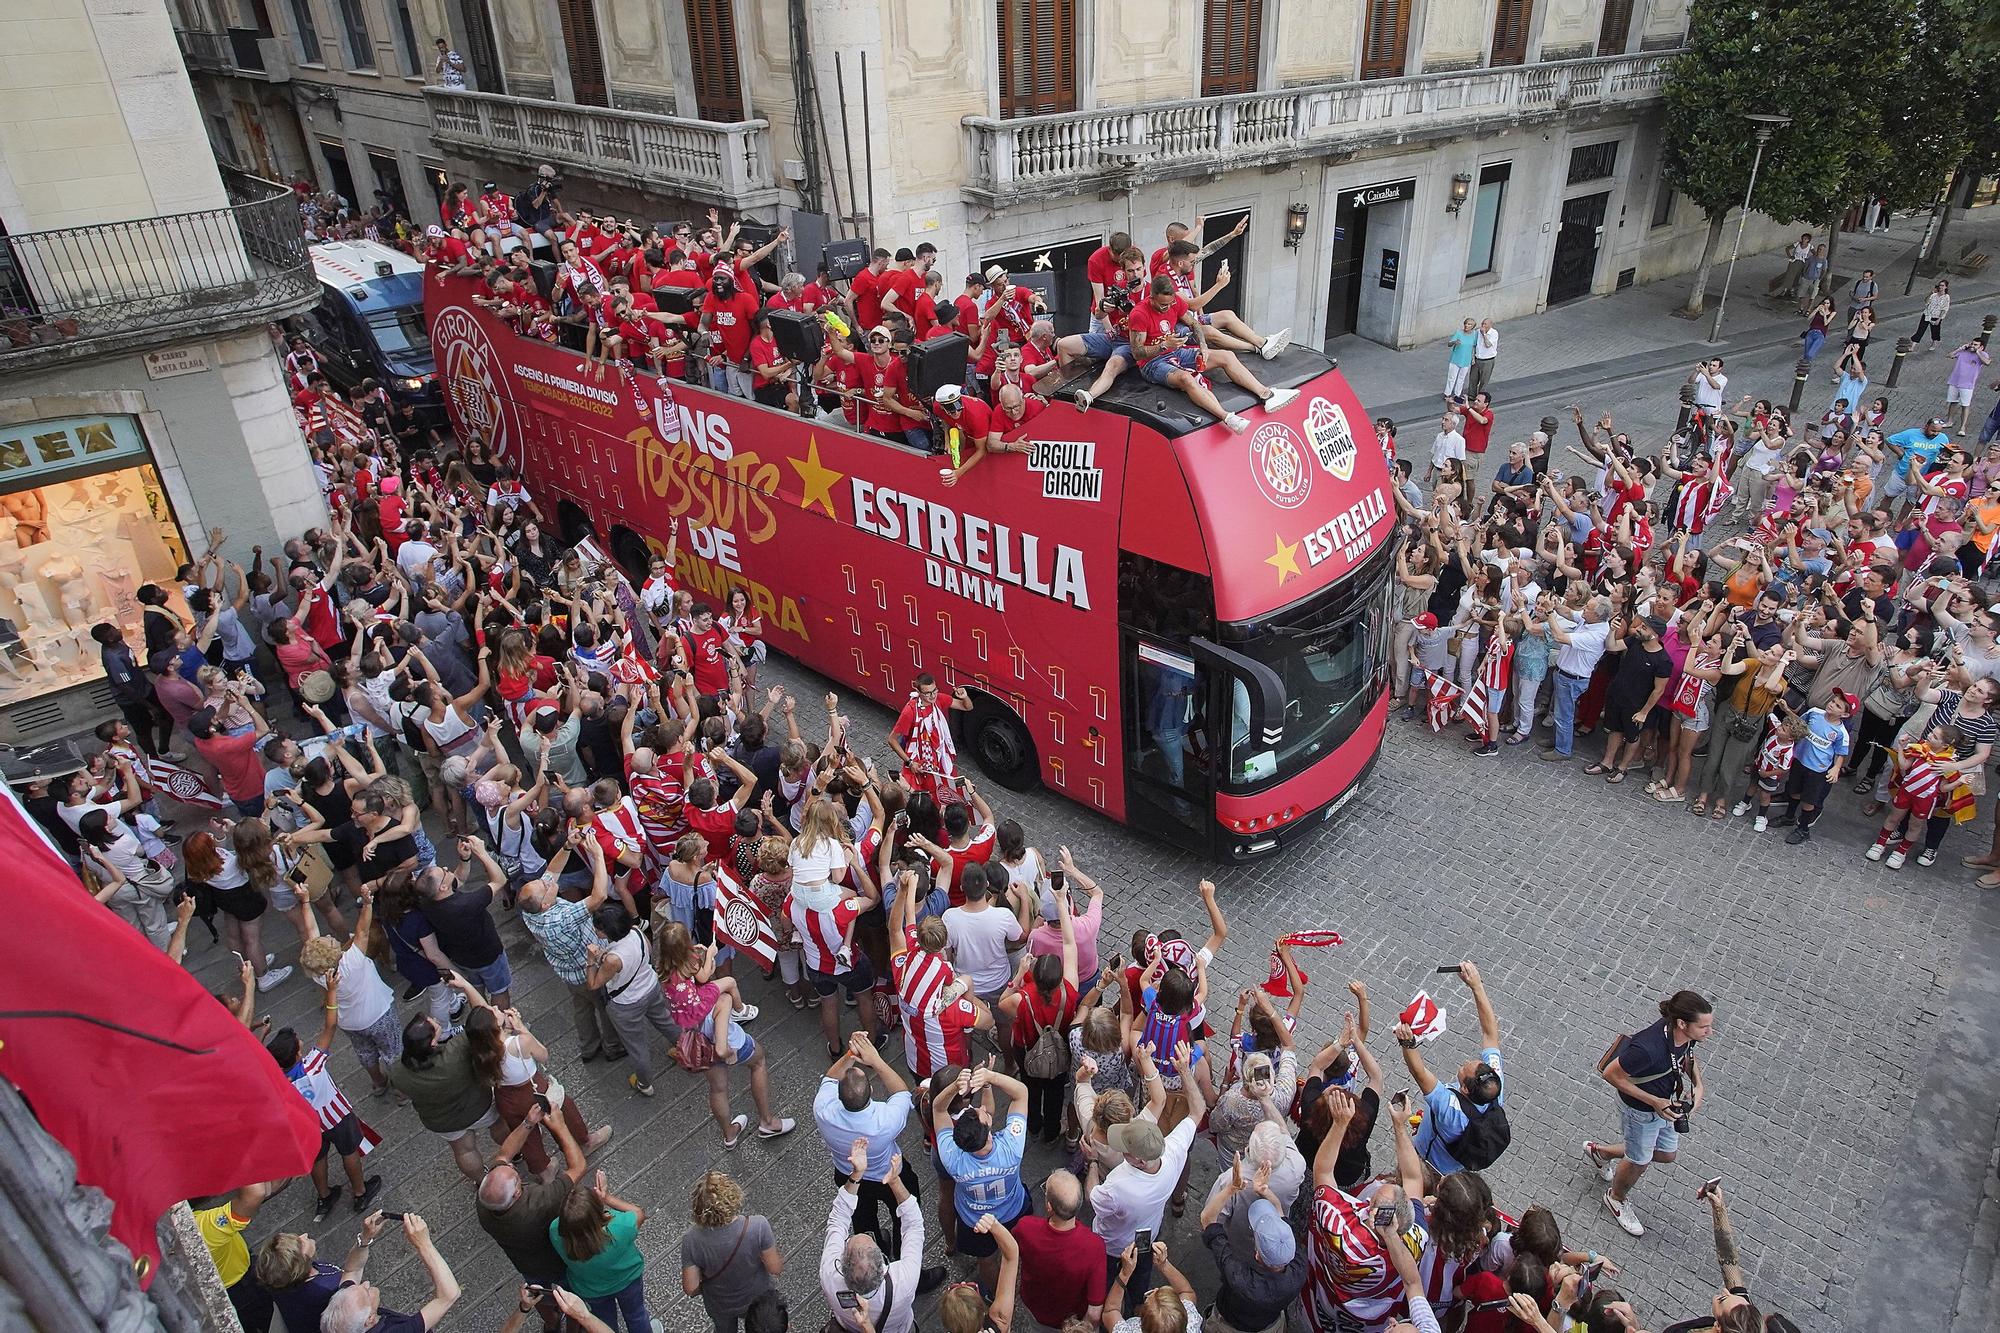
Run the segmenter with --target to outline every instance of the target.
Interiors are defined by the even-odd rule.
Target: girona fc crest
[[[1356,455],[1356,444],[1341,407],[1325,398],[1315,396],[1309,404],[1306,419],[1306,432],[1313,449],[1322,466],[1339,480],[1345,482],[1352,479]]]
[[[501,371],[498,354],[471,313],[453,305],[440,312],[432,327],[432,340],[454,427],[461,433],[477,432],[488,442],[495,457],[506,459],[518,467],[523,460],[522,438],[514,417],[513,405],[500,388]]]
[[[1312,475],[1308,467],[1303,444],[1295,432],[1283,423],[1271,422],[1259,426],[1249,442],[1253,476],[1261,492],[1274,504],[1282,508],[1296,508],[1310,495]]]

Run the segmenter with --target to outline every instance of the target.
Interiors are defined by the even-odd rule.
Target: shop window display
[[[117,463],[145,453],[135,427],[125,423],[43,423],[0,443],[0,486],[15,485],[0,495],[0,705],[99,679],[103,673],[90,627],[107,619],[119,624],[135,642],[142,638],[142,611],[136,595],[141,584],[154,581],[171,588],[186,549],[156,469],[150,462]],[[106,469],[43,482],[42,478],[97,467]]]

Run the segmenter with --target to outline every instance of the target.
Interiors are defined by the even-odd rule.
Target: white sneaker
[[[1076,409],[1079,413],[1086,413],[1090,408],[1094,401],[1091,393],[1086,390],[1078,390],[1073,394],[1073,399]]]
[[[1602,1180],[1608,1184],[1612,1181],[1616,1173],[1618,1158],[1604,1159],[1600,1155],[1596,1144],[1586,1140],[1583,1146],[1585,1156]]]
[[[1274,413],[1281,411],[1300,396],[1298,389],[1275,389],[1263,403],[1263,412]]]
[[[1885,863],[1887,868],[1893,870],[1902,868],[1907,859],[1907,854],[1900,846],[1889,854]]]
[[[1747,801],[1739,801],[1732,807],[1730,812],[1732,817],[1741,817],[1748,813],[1751,807],[1751,803]]]
[[[291,965],[266,972],[257,980],[257,987],[259,991],[268,991],[285,981],[292,973],[294,969]]]
[[[1644,1235],[1644,1227],[1634,1207],[1627,1201],[1621,1202],[1616,1200],[1607,1192],[1603,1199],[1605,1207],[1611,1212],[1622,1229],[1631,1236],[1638,1237]]]
[[[1267,338],[1260,348],[1260,356],[1267,361],[1273,359],[1287,347],[1291,339],[1292,329],[1288,327]]]
[[[1882,861],[1886,850],[1884,843],[1877,842],[1870,845],[1864,854],[1866,859],[1873,861]]]
[[[1222,419],[1222,424],[1233,434],[1239,435],[1245,432],[1249,424],[1245,418],[1233,413],[1228,413]]]
[[[1753,831],[1759,833],[1767,831],[1769,825],[1767,816],[1761,814],[1756,817],[1753,827]]]
[[[744,1004],[732,1011],[732,1018],[738,1023],[748,1023],[758,1019],[761,1010],[756,1005]]]

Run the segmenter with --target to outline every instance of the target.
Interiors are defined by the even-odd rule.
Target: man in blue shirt
[[[901,1253],[900,1226],[894,1216],[896,1202],[886,1176],[899,1153],[898,1138],[906,1125],[913,1106],[912,1095],[900,1075],[883,1059],[865,1033],[857,1031],[850,1039],[849,1048],[821,1080],[813,1105],[815,1124],[832,1159],[837,1183],[850,1183],[852,1146],[858,1139],[867,1142],[868,1168],[859,1185],[854,1224],[856,1231],[876,1233],[880,1206],[887,1201],[891,1211],[887,1253]],[[919,1174],[905,1161],[899,1176],[909,1195],[919,1197]],[[871,1096],[871,1075],[880,1082],[887,1097],[878,1101]]]
[[[1409,1071],[1423,1095],[1426,1112],[1416,1134],[1415,1146],[1419,1154],[1443,1175],[1466,1169],[1450,1150],[1465,1134],[1473,1117],[1483,1117],[1505,1102],[1498,1020],[1475,965],[1468,959],[1458,966],[1459,975],[1475,1002],[1481,1035],[1480,1059],[1466,1061],[1459,1070],[1456,1085],[1445,1085],[1427,1070],[1411,1027],[1401,1023],[1393,1030]]]
[[[1772,828],[1797,823],[1785,841],[1793,846],[1809,841],[1811,824],[1818,818],[1830,788],[1838,783],[1845,757],[1852,751],[1845,721],[1858,706],[1858,700],[1852,692],[1839,692],[1830,697],[1823,708],[1810,710],[1799,716],[1807,731],[1796,742],[1786,788],[1786,808],[1769,822]]]
[[[1951,441],[1940,420],[1932,417],[1921,427],[1908,428],[1889,437],[1885,442],[1894,460],[1888,477],[1884,479],[1882,493],[1884,500],[1901,496],[1911,490],[1909,461],[1916,458],[1918,471],[1927,472],[1935,466],[1938,455]]]
[[[938,1164],[954,1183],[953,1203],[958,1225],[957,1252],[979,1260],[981,1280],[990,1284],[998,1278],[997,1244],[977,1229],[981,1216],[992,1215],[998,1224],[1009,1225],[1029,1210],[1029,1200],[1020,1176],[1026,1137],[1027,1087],[1023,1082],[984,1068],[961,1073],[957,1094],[935,1097],[933,1111]],[[1007,1106],[999,1131],[994,1130],[989,1088],[1005,1097]]]

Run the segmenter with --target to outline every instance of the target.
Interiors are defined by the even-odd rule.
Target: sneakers
[[[1275,359],[1291,342],[1292,329],[1288,327],[1266,338],[1259,351],[1260,358],[1267,360]]]
[[[943,1285],[948,1275],[948,1270],[943,1264],[921,1268],[917,1288],[918,1295],[928,1294]]]
[[[1263,410],[1266,414],[1279,412],[1296,400],[1301,395],[1297,389],[1276,389],[1263,401]]]
[[[1753,831],[1759,833],[1767,831],[1770,826],[1770,822],[1767,816],[1760,814],[1756,817],[1753,826]]]
[[[382,1190],[382,1177],[372,1176],[365,1179],[363,1192],[352,1199],[353,1209],[356,1214],[366,1214],[370,1205]]]
[[[1864,854],[1866,859],[1870,861],[1882,861],[1886,851],[1886,845],[1879,841],[1872,844]],[[1900,859],[1896,864],[1901,864]]]
[[[732,1011],[732,1016],[738,1023],[750,1023],[759,1017],[760,1009],[755,1005],[745,1004]]]
[[[1247,420],[1239,415],[1230,412],[1222,417],[1222,424],[1233,434],[1239,435],[1245,432],[1249,426]]]
[[[317,1198],[312,1218],[314,1225],[323,1222],[329,1216],[338,1198],[338,1190],[330,1190]]]
[[[610,1141],[613,1135],[612,1126],[606,1125],[591,1131],[584,1145],[586,1155],[597,1152]]]
[[[1474,757],[1496,757],[1500,751],[1497,743],[1489,741],[1470,751]]]
[[[1087,413],[1094,401],[1092,394],[1087,390],[1076,390],[1073,395],[1073,402],[1078,413]]]
[[[1401,713],[1401,720],[1408,722],[1414,720],[1415,716],[1415,709],[1411,706],[1406,706]]]
[[[288,978],[295,969],[291,966],[286,966],[281,968],[266,971],[257,981],[257,988],[260,992],[271,990]]]
[[[1810,840],[1810,831],[1808,827],[1802,825],[1793,827],[1791,832],[1787,835],[1785,842],[1789,845],[1800,845]]]
[[[1573,757],[1553,749],[1547,749],[1539,752],[1538,757],[1541,761],[1552,762],[1567,762]]]
[[[1771,828],[1783,828],[1795,825],[1797,816],[1795,811],[1786,811],[1770,817],[1769,823]]]
[[[1618,1159],[1614,1157],[1608,1159],[1600,1155],[1602,1151],[1594,1142],[1586,1140],[1582,1145],[1584,1154],[1593,1168],[1606,1183],[1610,1183],[1615,1174]]]
[[[1928,848],[1919,853],[1917,861],[1918,866],[1929,866],[1934,864],[1937,858],[1937,851]]]
[[[650,1098],[655,1096],[656,1090],[652,1084],[641,1082],[637,1073],[628,1075],[628,1086],[639,1095]]]
[[[1614,1217],[1622,1229],[1631,1236],[1639,1237],[1644,1235],[1644,1227],[1634,1207],[1627,1201],[1615,1200],[1608,1191],[1603,1198],[1604,1206]]]
[[[1748,813],[1751,808],[1751,803],[1746,800],[1735,802],[1729,813],[1733,817],[1741,817]]]
[[[1889,853],[1885,863],[1887,868],[1892,870],[1899,869],[1906,863],[1907,855],[1907,848],[1900,845]],[[1879,853],[1881,849],[1878,845],[1874,850]]]

